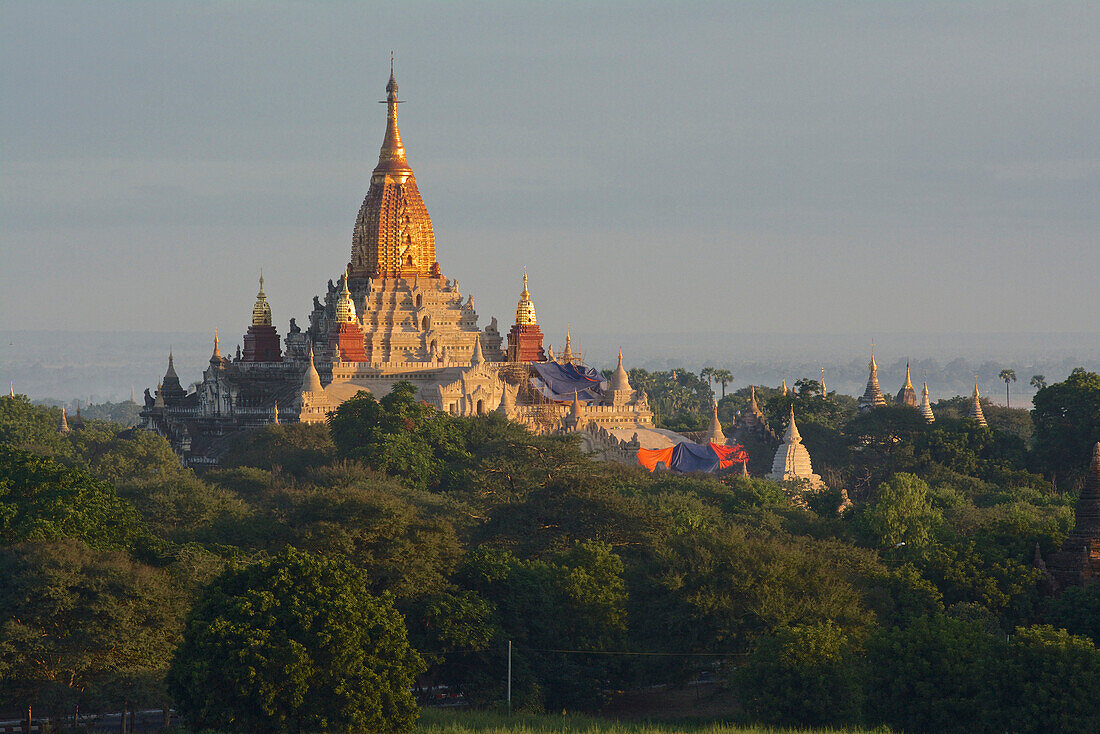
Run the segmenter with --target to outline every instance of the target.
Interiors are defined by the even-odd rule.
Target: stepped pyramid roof
[[[516,310],[515,323],[519,325],[533,325],[537,324],[535,309],[528,290],[528,277],[525,265],[523,276],[523,288]]]
[[[259,290],[257,294],[257,299],[253,309],[252,325],[257,326],[272,326],[272,315],[270,306],[267,302],[263,287],[264,280],[261,272],[259,279]]]
[[[926,379],[925,379],[922,390],[922,397],[919,409],[920,413],[929,424],[935,421],[935,417],[930,405],[929,398],[929,392]]]
[[[886,402],[880,387],[877,374],[877,364],[875,360],[872,346],[871,358],[868,366],[869,374],[864,394],[858,399],[858,409],[862,412],[868,411],[878,407],[886,406]]]
[[[988,426],[981,407],[980,400],[980,393],[978,387],[977,379],[975,376],[975,383],[972,398],[972,402],[967,417],[976,420],[981,426]]]
[[[801,442],[801,437],[794,418],[793,404],[790,410],[790,418],[781,444],[777,450],[773,461],[772,470],[766,477],[775,481],[806,481],[815,487],[821,486],[821,477],[813,473],[811,460],[808,451]]]
[[[912,407],[917,407],[917,398],[911,381],[909,364],[907,361],[906,368],[906,373],[905,382],[899,391],[896,397],[896,403],[906,405]]]

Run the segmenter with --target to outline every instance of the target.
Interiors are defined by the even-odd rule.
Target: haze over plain
[[[1085,4],[906,3],[274,4],[8,3],[0,7],[0,137],[4,142],[0,174],[0,330],[220,331],[237,336],[247,324],[260,266],[280,332],[348,261],[351,229],[381,142],[389,51],[395,49],[403,137],[433,222],[442,270],[475,296],[480,316],[510,323],[524,264],[542,325],[554,342],[566,328],[598,334],[731,333],[816,334],[1096,332],[1100,172],[1100,6]]]

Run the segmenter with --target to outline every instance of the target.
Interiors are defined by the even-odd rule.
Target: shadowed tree
[[[1038,374],[1037,375],[1033,375],[1029,382],[1029,384],[1037,390],[1040,390],[1046,387],[1047,383],[1044,375]]]
[[[269,561],[224,573],[209,586],[189,616],[182,642],[172,662],[167,680],[183,717],[195,728],[245,732],[368,731],[384,734],[403,734],[412,730],[418,713],[410,688],[423,666],[419,655],[409,647],[405,623],[388,596],[376,597],[366,593],[367,582],[363,574],[345,561],[324,559],[289,547]]]
[[[999,378],[1006,383],[1006,407],[1010,407],[1009,387],[1011,382],[1015,382],[1017,378],[1015,371],[1011,369],[1003,369],[999,374]]]

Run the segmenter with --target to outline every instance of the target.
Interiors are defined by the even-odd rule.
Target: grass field
[[[778,734],[795,730],[790,730],[716,723],[618,722],[579,716],[540,716],[517,714],[509,717],[499,713],[446,711],[424,708],[415,734]],[[796,730],[802,734],[872,734],[888,734],[887,730],[839,729]]]

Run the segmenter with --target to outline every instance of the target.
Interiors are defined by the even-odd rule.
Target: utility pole
[[[511,693],[512,673],[512,641],[509,639],[508,644],[507,679],[507,710],[509,717],[512,712],[512,697]]]

